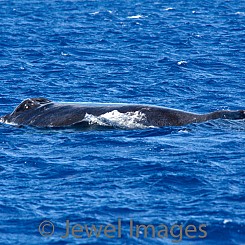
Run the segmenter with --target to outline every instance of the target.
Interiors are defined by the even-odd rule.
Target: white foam
[[[139,19],[144,17],[140,15],[136,15],[134,16],[129,16],[126,18],[133,19]]]
[[[67,53],[61,52],[61,55],[64,56],[69,56],[69,54]]]
[[[3,123],[9,125],[16,126],[19,124],[12,122],[10,122],[1,118],[0,119],[0,123]]]
[[[145,114],[142,113],[138,111],[134,112],[130,112],[122,113],[116,110],[113,110],[113,111],[103,114],[99,116],[95,116],[90,114],[86,114],[84,120],[82,121],[87,121],[91,124],[97,124],[103,126],[110,126],[127,129],[147,128],[150,126],[145,126],[145,125],[141,123],[147,120],[146,119]]]
[[[232,222],[232,219],[224,219],[223,224],[226,224]]]
[[[91,15],[96,15],[100,13],[101,12],[98,11],[91,13]]]
[[[245,14],[245,12],[237,12],[234,14],[244,16]]]
[[[176,64],[181,65],[187,64],[187,61],[181,60],[183,61],[180,61]]]

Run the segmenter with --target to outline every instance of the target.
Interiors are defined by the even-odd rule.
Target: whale
[[[236,120],[245,118],[245,110],[220,110],[205,114],[198,114],[164,107],[151,105],[131,104],[125,104],[121,103],[117,104],[111,103],[93,103],[63,102],[57,103],[45,98],[28,98],[23,101],[16,107],[12,113],[0,117],[0,122],[23,126],[31,126],[43,128],[69,127],[78,125],[85,126],[91,125],[88,115],[95,117],[102,117],[111,113],[117,112],[121,115],[127,115],[127,118],[134,117],[138,123],[147,127],[181,126],[194,123],[199,123],[217,119],[225,119]]]

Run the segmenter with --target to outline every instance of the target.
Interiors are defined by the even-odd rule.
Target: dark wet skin
[[[12,123],[19,125],[27,125],[39,127],[69,127],[84,122],[85,115],[88,114],[95,116],[100,116],[106,113],[116,110],[121,113],[140,112],[143,116],[141,123],[146,126],[155,126],[159,127],[168,126],[180,126],[192,123],[202,122],[221,118],[235,120],[245,118],[245,110],[231,111],[218,111],[206,114],[196,114],[162,107],[145,105],[129,104],[102,104],[56,103],[44,98],[32,98],[25,100],[10,114],[1,117],[1,122]]]

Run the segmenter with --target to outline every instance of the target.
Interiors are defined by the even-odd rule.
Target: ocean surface
[[[218,120],[178,127],[148,128],[112,128],[100,130],[44,129],[0,124],[0,244],[186,244],[245,244],[245,120]],[[225,0],[166,0],[121,0],[117,1],[89,0],[0,0],[0,116],[9,113],[25,98],[42,97],[58,102],[129,103],[156,105],[198,113],[227,109],[234,110],[245,109],[245,1]]]

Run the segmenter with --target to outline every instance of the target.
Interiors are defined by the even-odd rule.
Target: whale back
[[[138,120],[142,125],[149,126],[155,126],[159,127],[168,126],[180,126],[192,123],[198,123],[210,120],[214,120],[219,118],[236,120],[245,118],[245,110],[235,111],[218,111],[206,114],[197,114],[163,107],[146,105],[128,104],[97,104],[55,103],[45,98],[30,98],[21,102],[21,104],[16,107],[13,112],[0,118],[0,122],[11,123],[18,125],[27,125],[41,127],[65,127],[74,125],[85,121],[90,124],[89,118],[95,117],[100,120],[100,116],[102,119],[102,124],[109,117],[113,117],[121,115],[124,119],[130,116],[132,120]]]

